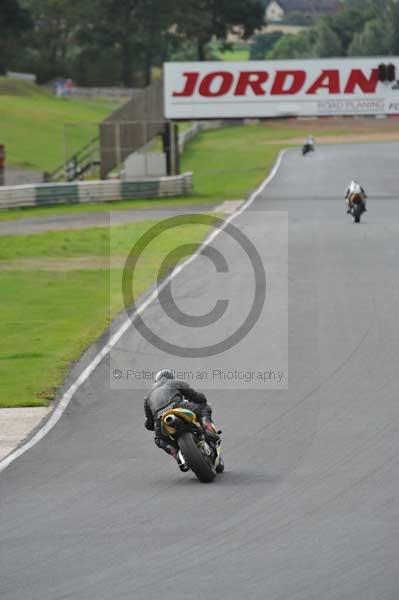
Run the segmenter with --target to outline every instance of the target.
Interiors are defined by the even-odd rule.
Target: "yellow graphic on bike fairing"
[[[162,415],[161,422],[162,432],[172,438],[176,433],[176,428],[170,425],[165,422],[165,418],[169,416],[169,415],[173,415],[184,420],[189,423],[197,427],[200,427],[197,418],[196,414],[192,411],[188,409],[180,408],[173,408],[168,411]]]

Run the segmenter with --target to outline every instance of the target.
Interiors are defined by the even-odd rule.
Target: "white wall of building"
[[[266,21],[269,22],[275,23],[276,22],[280,22],[283,20],[284,16],[284,11],[280,5],[274,0],[272,0],[269,4],[266,9]]]

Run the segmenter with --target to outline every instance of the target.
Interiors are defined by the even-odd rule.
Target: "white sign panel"
[[[399,81],[380,82],[378,78],[378,68],[380,64],[394,64],[399,80],[399,57],[375,57],[371,58],[352,58],[237,62],[239,63],[216,62],[166,63],[164,69],[165,118],[173,119],[250,118],[300,116],[399,114]]]

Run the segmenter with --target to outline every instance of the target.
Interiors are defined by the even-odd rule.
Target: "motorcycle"
[[[308,153],[314,151],[315,149],[313,144],[305,143],[302,149],[302,155],[304,156]]]
[[[351,196],[349,203],[350,207],[350,212],[354,219],[354,223],[360,223],[361,217],[363,213],[364,213],[366,209],[365,204],[365,199],[362,194],[356,193]]]
[[[192,470],[201,482],[209,483],[213,481],[217,473],[223,472],[224,466],[221,456],[220,446],[221,442],[220,434],[217,442],[210,444],[206,441],[203,428],[194,412],[188,409],[180,407],[168,409],[161,416],[161,428],[163,435],[169,437],[178,444],[179,450],[179,459],[185,463],[190,470]],[[215,433],[219,434],[222,432],[217,432],[214,427]]]

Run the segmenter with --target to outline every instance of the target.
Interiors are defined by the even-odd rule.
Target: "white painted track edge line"
[[[271,171],[267,177],[240,208],[226,219],[221,227],[217,228],[206,238],[197,251],[171,273],[150,295],[137,309],[131,316],[127,318],[77,378],[63,394],[50,416],[39,430],[25,443],[13,451],[0,461],[0,473],[19,457],[38,443],[57,423],[68,406],[75,393],[76,393],[120,339],[131,326],[136,315],[140,314],[157,298],[160,291],[187,266],[198,257],[202,250],[211,243],[228,224],[243,213],[255,200],[275,177],[281,165],[283,157],[287,150],[281,150]]]

